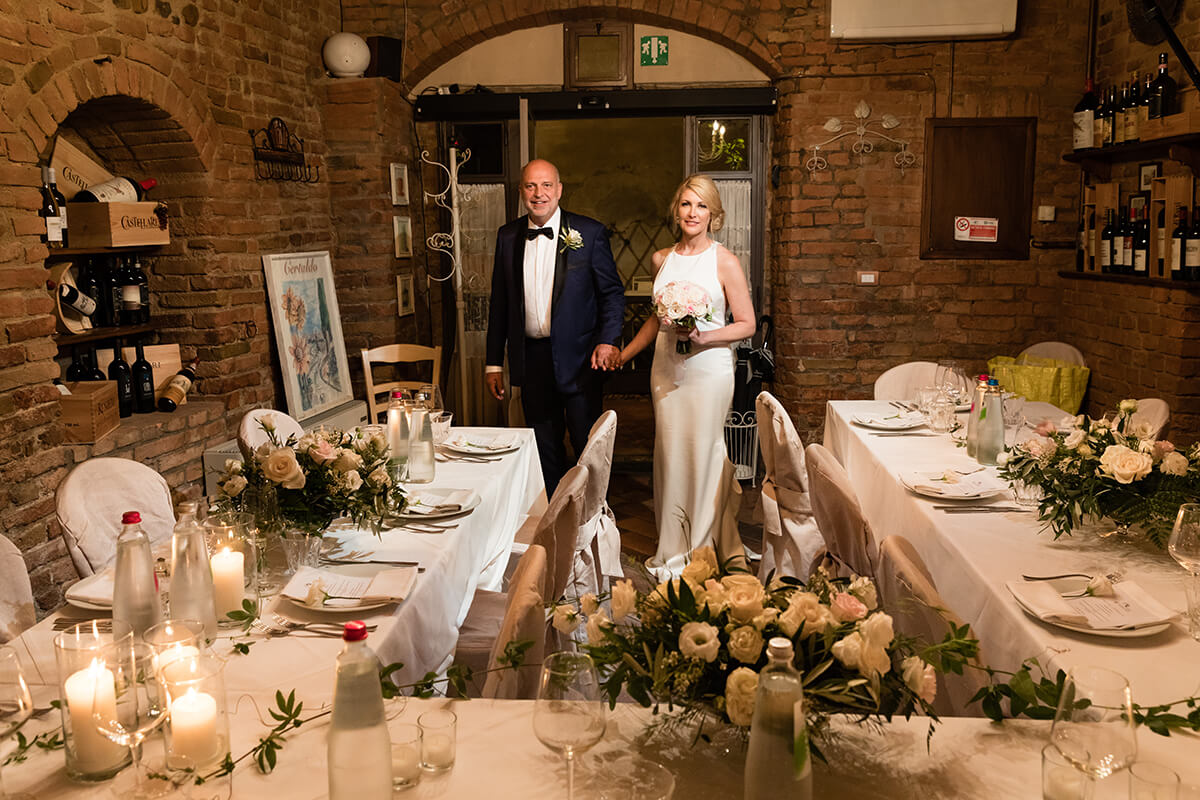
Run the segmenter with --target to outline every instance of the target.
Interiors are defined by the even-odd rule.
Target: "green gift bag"
[[[1059,360],[1029,356],[1012,357],[996,356],[987,363],[992,377],[997,378],[1001,387],[1031,400],[1048,402],[1071,414],[1077,414],[1087,387],[1090,370],[1086,367]]]

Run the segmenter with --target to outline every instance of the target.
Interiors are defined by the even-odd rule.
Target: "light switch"
[[[856,282],[860,285],[878,285],[878,281],[879,275],[878,271],[858,271],[856,274]]]
[[[1037,220],[1040,222],[1053,222],[1055,219],[1055,207],[1051,205],[1039,205],[1037,212]]]

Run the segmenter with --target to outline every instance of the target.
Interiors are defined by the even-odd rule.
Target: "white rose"
[[[272,432],[276,430],[275,419],[275,414],[263,414],[258,419],[259,424],[264,431],[268,432]]]
[[[612,586],[611,608],[613,620],[620,621],[632,614],[636,608],[636,593],[631,580],[625,579],[618,582]]]
[[[305,606],[318,608],[324,606],[325,596],[325,591],[323,581],[319,578],[308,585],[308,589],[303,602]]]
[[[901,662],[901,672],[904,683],[917,695],[927,703],[932,703],[936,696],[937,685],[935,669],[918,657],[910,656]]]
[[[280,447],[272,450],[263,463],[262,467],[264,475],[270,480],[288,489],[299,489],[305,486],[305,476],[296,458],[296,453],[289,447]]]
[[[1180,476],[1186,475],[1189,466],[1187,458],[1181,453],[1174,451],[1165,453],[1159,466],[1160,471],[1165,474]]]
[[[823,605],[815,594],[808,592],[796,592],[791,597],[788,608],[779,616],[778,625],[789,638],[793,637],[803,624],[803,634],[805,638],[823,632],[836,623],[829,608]]]
[[[870,578],[858,576],[854,576],[848,587],[848,592],[856,597],[866,606],[868,610],[874,610],[878,604],[876,587]]]
[[[888,672],[890,668],[890,658],[886,650],[882,647],[872,645],[861,632],[855,632],[835,643],[832,647],[833,655],[849,668],[856,669],[864,676],[870,678]]]
[[[1131,428],[1130,433],[1139,439],[1151,441],[1141,441],[1143,450],[1147,444],[1153,445],[1153,441],[1150,438],[1156,426],[1151,422],[1143,420],[1134,422]]]
[[[362,457],[357,453],[349,449],[341,448],[338,453],[336,459],[333,463],[334,467],[337,471],[347,473],[353,470],[359,469],[363,463]]]
[[[594,645],[599,645],[603,643],[604,639],[604,630],[608,628],[612,627],[612,623],[602,610],[589,616],[586,626],[586,631],[589,644]]]
[[[1129,484],[1146,476],[1153,467],[1153,459],[1149,454],[1136,452],[1123,445],[1108,445],[1100,458],[1101,470],[1122,484]]]
[[[748,623],[755,617],[762,613],[765,590],[762,584],[755,576],[746,574],[735,574],[726,576],[720,581],[727,593],[727,599],[731,618],[735,621],[743,623]]]
[[[599,604],[595,594],[590,592],[580,597],[580,608],[585,615],[591,616],[595,614],[599,608]]]
[[[753,626],[760,632],[765,629],[766,625],[776,621],[780,613],[779,609],[772,607],[764,608],[763,613],[755,617],[752,621]]]
[[[715,553],[711,547],[702,547],[693,551],[691,561],[686,565],[681,574],[683,578],[696,585],[703,585],[707,579],[717,574],[718,570]]]
[[[1085,590],[1086,594],[1096,597],[1103,597],[1112,596],[1115,594],[1111,580],[1104,575],[1099,575],[1090,579]]]
[[[847,667],[853,669],[859,669],[862,651],[865,645],[862,637],[857,631],[835,642],[831,649],[833,655]]]
[[[232,474],[240,474],[243,469],[243,463],[241,460],[233,459],[226,459],[225,464],[225,471]]]
[[[247,479],[243,476],[239,474],[235,474],[226,480],[220,487],[221,493],[229,497],[236,497],[247,487]],[[1184,461],[1186,471],[1186,458]]]
[[[997,465],[1002,467],[1006,465],[1009,461],[1011,456],[1010,451],[1006,450],[1001,450],[997,455]]]
[[[737,660],[747,664],[753,664],[758,660],[763,648],[763,638],[759,630],[751,626],[741,626],[736,628],[730,633],[728,647],[731,656]]]
[[[1074,450],[1080,446],[1084,441],[1086,437],[1085,431],[1075,428],[1070,431],[1065,438],[1063,443],[1066,448]]]
[[[566,635],[570,635],[577,629],[581,622],[580,616],[570,604],[561,604],[554,607],[552,618],[552,624],[555,629]]]
[[[748,667],[738,667],[730,673],[727,679],[725,689],[726,712],[732,724],[739,726],[749,726],[752,722],[756,695],[758,684],[758,674]]]
[[[385,466],[381,465],[370,473],[367,480],[372,486],[379,487],[385,487],[390,485],[391,479]]]
[[[705,603],[713,615],[719,614],[727,608],[728,604],[728,593],[725,587],[720,581],[710,578],[705,582]]]
[[[351,471],[344,474],[341,479],[344,487],[351,492],[357,491],[362,486],[363,480],[360,473],[356,471]]]
[[[1136,412],[1138,408],[1138,404],[1136,400],[1132,399],[1125,399],[1120,402],[1119,407],[1119,412],[1123,415],[1130,415]]]
[[[868,645],[872,647],[885,648],[890,645],[894,637],[893,622],[890,616],[882,612],[877,612],[860,623],[859,629]]]
[[[681,654],[686,657],[699,659],[709,663],[716,659],[720,645],[719,637],[717,628],[707,623],[699,622],[690,622],[683,625],[679,637],[679,647]]]

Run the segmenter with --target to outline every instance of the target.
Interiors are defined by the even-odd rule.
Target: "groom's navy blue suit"
[[[595,220],[561,210],[552,294],[550,336],[546,339],[527,339],[525,327],[524,258],[529,222],[526,215],[501,227],[497,235],[487,338],[486,364],[502,364],[507,349],[510,383],[522,387],[521,398],[527,424],[534,428],[548,497],[568,467],[563,440],[564,426],[577,458],[602,407],[601,374],[590,367],[591,354],[598,344],[617,345],[621,335],[624,310],[624,289],[616,269],[605,227]],[[565,246],[563,235],[570,229],[582,236],[582,246],[575,250]]]

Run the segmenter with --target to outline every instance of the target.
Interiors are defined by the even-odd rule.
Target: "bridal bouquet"
[[[707,291],[697,284],[687,281],[674,281],[666,285],[653,296],[653,309],[656,316],[665,323],[690,331],[694,329],[699,320],[713,321],[712,301]],[[686,354],[691,351],[691,340],[683,339],[676,342],[677,353]]]
[[[261,421],[269,439],[247,460],[228,459],[218,484],[222,501],[237,510],[246,510],[251,495],[260,496],[266,491],[275,495],[279,512],[288,524],[319,535],[339,516],[349,516],[356,525],[368,525],[377,533],[383,528],[386,517],[404,507],[403,489],[393,482],[388,470],[388,442],[383,434],[346,433],[335,429],[321,429],[281,442],[268,416]]]
[[[676,720],[713,713],[736,726],[749,726],[752,718],[759,672],[766,663],[764,642],[776,635],[792,640],[798,669],[802,672],[810,725],[833,713],[884,717],[921,710],[931,714],[938,670],[961,673],[966,662],[977,654],[978,641],[967,637],[966,628],[952,629],[944,641],[929,646],[894,633],[891,617],[879,608],[875,586],[868,578],[831,579],[822,571],[805,585],[793,578],[776,579],[767,587],[751,574],[722,573],[711,548],[698,548],[680,578],[660,584],[648,594],[637,593],[628,579],[614,584],[611,595],[611,618],[592,595],[583,596],[578,607],[566,603],[554,608],[554,624],[560,631],[571,632],[586,620],[587,650],[597,665],[605,694],[613,704],[623,689],[642,706],[665,704],[682,712]]]
[[[1110,518],[1121,526],[1140,525],[1155,544],[1164,548],[1180,504],[1200,501],[1200,442],[1180,451],[1169,441],[1150,438],[1148,426],[1135,424],[1136,400],[1123,400],[1114,418],[1093,420],[1083,415],[1067,418],[1057,425],[1046,421],[1037,427],[1036,434],[1010,451],[1000,474],[1008,480],[1040,486],[1043,492],[1038,515],[1053,531],[1056,537],[1068,534],[1086,518]]]

